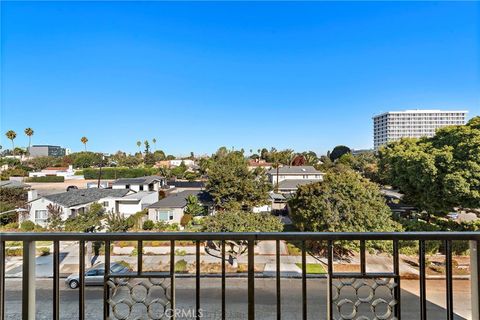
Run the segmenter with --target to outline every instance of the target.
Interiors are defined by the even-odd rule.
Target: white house
[[[176,193],[173,193],[148,207],[148,219],[154,221],[164,221],[170,223],[179,223],[184,214],[187,204],[187,196],[193,195],[197,197],[200,205],[204,207],[207,213],[211,213],[213,210],[213,201],[211,196],[208,192],[199,190],[188,190]]]
[[[61,193],[42,196],[29,202],[30,207],[29,212],[28,219],[45,227],[48,217],[48,209],[50,205],[60,207],[62,212],[61,216],[63,220],[84,212],[94,202],[100,203],[105,209],[106,213],[118,213],[125,216],[129,216],[148,207],[149,205],[158,201],[158,192],[152,191],[145,191],[137,192],[127,189],[102,189],[93,188],[89,189],[77,189]]]
[[[316,182],[323,181],[323,173],[317,170],[312,166],[282,166],[284,167],[274,168],[270,169],[267,173],[270,182],[277,188],[277,180],[278,182],[278,192],[283,193],[288,193],[295,192],[299,186]]]
[[[169,160],[169,166],[172,167],[176,167],[180,166],[182,162],[184,163],[186,167],[190,168],[195,166],[195,161],[190,159],[175,159],[173,160]]]
[[[124,178],[116,180],[112,185],[112,189],[130,189],[134,191],[159,191],[162,187],[166,185],[166,178],[159,176],[144,176],[146,177],[130,178]]]
[[[36,177],[55,176],[62,176],[66,179],[64,180],[73,179],[83,179],[83,176],[76,176],[72,165],[71,165],[67,167],[48,167],[38,172],[31,172],[29,173],[29,177]]]

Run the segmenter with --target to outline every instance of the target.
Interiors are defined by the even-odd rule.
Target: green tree
[[[339,145],[335,147],[329,155],[329,156],[332,162],[338,159],[343,155],[349,153],[351,153],[351,149],[348,147],[343,145]]]
[[[208,171],[208,179],[206,187],[207,191],[211,194],[217,207],[221,209],[234,209],[249,208],[260,205],[266,204],[268,200],[268,192],[271,188],[270,184],[267,180],[263,170],[257,170],[251,171],[248,169],[247,162],[241,152],[233,151],[219,157],[215,157]]]
[[[15,131],[11,130],[7,131],[5,135],[6,135],[7,138],[11,140],[12,146],[13,157],[14,155],[15,157],[15,148],[14,139],[15,139],[17,135]]]
[[[377,185],[362,177],[357,173],[350,170],[346,170],[338,172],[331,171],[325,175],[324,181],[301,186],[294,197],[289,201],[290,215],[295,225],[302,231],[327,232],[372,232],[397,231],[401,229],[399,224],[393,221],[391,217],[391,212]],[[337,252],[344,254],[357,247],[357,242],[342,242],[337,248]],[[382,248],[382,243],[373,243],[372,245],[380,249]]]
[[[139,151],[141,155],[141,149],[140,148],[142,143],[140,142],[142,141],[137,141],[137,144],[136,142],[138,149],[139,147]]]
[[[65,231],[90,232],[95,232],[101,230],[101,221],[104,216],[104,209],[102,205],[98,203],[92,203],[85,211],[78,214],[77,216],[68,218],[65,222]]]
[[[28,151],[28,155],[30,155],[31,141],[31,137],[33,136],[34,132],[35,131],[31,128],[26,128],[24,131],[25,135],[27,136],[29,140]]]
[[[201,206],[196,195],[190,195],[186,197],[187,204],[185,209],[185,213],[190,215],[192,216],[196,216],[203,215],[205,212],[204,208]]]
[[[155,137],[154,139],[153,137],[152,142],[154,146],[155,151],[154,149],[155,152],[157,148],[156,147],[156,143],[157,141]]]
[[[80,139],[81,141],[84,145],[84,150],[86,153],[87,149],[87,146],[88,138],[84,136]]]
[[[478,124],[480,116],[470,120],[466,126],[451,126],[438,129],[435,136],[431,138],[415,139],[404,139],[391,143],[379,150],[380,163],[379,167],[385,181],[398,188],[405,194],[404,200],[429,213],[438,214],[446,213],[456,207],[471,208],[480,208],[480,128]]]
[[[144,142],[145,150],[145,154],[151,153],[150,152],[150,145],[148,141],[149,140],[145,140]]]
[[[110,232],[125,232],[132,228],[134,226],[134,222],[133,219],[130,219],[125,217],[119,213],[111,213],[106,215],[106,219],[107,231]]]
[[[83,152],[73,153],[71,156],[73,160],[73,166],[77,168],[88,168],[94,166],[98,166],[102,161],[102,154],[98,153],[90,152],[87,151]]]
[[[63,227],[63,222],[62,215],[63,211],[62,207],[56,204],[55,204],[50,203],[47,207],[47,211],[48,215],[47,220],[47,224],[49,229],[55,231],[61,231]]]
[[[283,230],[283,224],[277,217],[267,214],[239,211],[223,211],[211,216],[206,217],[203,221],[202,226],[202,231],[207,232],[279,232]],[[247,246],[248,242],[241,240],[236,241],[230,240],[225,241],[226,252],[228,255],[228,261],[236,268],[238,257],[245,253],[248,248]],[[208,253],[214,256],[219,256],[221,242],[211,241],[206,247],[207,253]]]

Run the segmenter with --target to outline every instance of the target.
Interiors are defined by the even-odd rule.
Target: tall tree
[[[150,145],[148,141],[149,140],[145,140],[144,142],[145,150],[145,154],[151,153],[150,152]]]
[[[221,156],[214,156],[212,163],[208,167],[208,181],[206,187],[214,199],[217,207],[221,209],[232,209],[249,208],[260,205],[266,204],[268,200],[268,192],[271,188],[269,183],[263,170],[257,170],[251,171],[248,169],[247,162],[242,153],[237,151],[224,153],[220,152]]]
[[[154,146],[154,153],[157,149],[156,146],[156,142],[157,142],[156,138],[154,138],[153,137],[152,142]]]
[[[15,155],[15,148],[14,139],[15,139],[17,135],[15,131],[11,130],[7,131],[5,135],[6,135],[7,138],[11,140],[12,144],[12,150],[14,157]]]
[[[30,128],[26,128],[24,131],[25,135],[28,136],[29,141],[28,150],[28,155],[30,155],[31,141],[31,137],[33,136],[34,132],[34,130]]]
[[[139,147],[139,151],[141,154],[141,149],[140,148],[142,143],[140,142],[142,141],[137,141],[137,144],[136,142],[138,149]]]
[[[471,208],[480,208],[480,117],[474,117],[466,126],[450,126],[438,129],[435,136],[431,138],[415,139],[404,139],[394,142],[379,150],[380,161],[378,170],[384,174],[383,179],[387,182],[400,189],[405,195],[404,200],[430,213],[437,214],[447,213],[456,207]]]
[[[349,170],[344,170],[339,172],[331,171],[326,174],[323,182],[319,182],[302,186],[298,190],[296,194],[288,203],[291,210],[291,217],[296,226],[302,231],[327,232],[370,232],[397,231],[401,229],[400,225],[392,220],[390,208],[386,205],[384,198],[376,184],[369,181],[356,172]],[[344,248],[344,254],[357,246],[355,242],[341,243],[340,248]]]
[[[87,147],[86,147],[88,140],[88,138],[84,136],[80,139],[81,141],[84,145],[85,152],[86,150],[87,152]]]
[[[279,232],[283,230],[283,224],[277,217],[260,213],[233,211],[225,211],[205,218],[202,224],[203,228],[202,231],[209,232]],[[236,268],[238,257],[245,253],[248,248],[248,241],[244,241],[240,240],[236,241],[231,241],[227,240],[225,243],[225,248],[228,255],[228,261]],[[207,244],[206,251],[213,256],[221,257],[219,253],[221,248],[220,242],[212,241]]]
[[[339,145],[335,147],[329,155],[329,156],[332,162],[338,159],[343,155],[349,153],[351,153],[351,149],[348,147],[343,145]]]

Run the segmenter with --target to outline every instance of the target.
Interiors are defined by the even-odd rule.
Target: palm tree
[[[28,155],[30,155],[31,141],[31,137],[33,136],[34,132],[34,130],[29,127],[25,129],[24,132],[28,137],[29,138]]]
[[[85,151],[87,151],[86,147],[87,141],[88,143],[88,138],[84,136],[81,138],[81,141],[84,145]]]
[[[154,145],[154,151],[156,151],[156,142],[157,142],[156,138],[153,138],[152,141]]]
[[[142,144],[141,141],[137,141],[137,144],[136,142],[138,149],[139,147],[139,151],[141,154],[141,149],[140,148]]]
[[[10,130],[8,131],[7,131],[5,135],[6,135],[6,137],[12,141],[12,148],[13,156],[15,156],[15,150],[14,139],[15,139],[17,135],[15,131],[11,130]]]

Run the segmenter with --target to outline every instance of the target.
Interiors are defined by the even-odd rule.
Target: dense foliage
[[[455,207],[480,208],[480,132],[479,117],[472,119],[466,126],[451,126],[439,129],[434,137],[419,139],[404,139],[390,144],[380,150],[380,169],[384,174],[384,179],[402,191],[405,195],[405,201],[431,213],[444,213],[450,211]]]
[[[265,173],[261,170],[250,171],[242,152],[235,152],[217,153],[212,162],[208,171],[208,181],[206,187],[207,191],[211,193],[217,207],[223,209],[234,209],[249,208],[260,205],[266,204],[268,199],[268,192],[271,186],[267,180]]]
[[[202,231],[209,232],[279,232],[283,230],[283,224],[277,217],[267,214],[239,211],[226,211],[224,212],[219,212],[215,215],[204,218],[202,225]],[[229,256],[229,262],[234,266],[237,262],[237,258],[247,250],[247,241],[238,240],[240,241],[226,241],[226,251]],[[207,249],[210,254],[215,255],[220,251],[220,244],[217,242],[210,242]]]
[[[102,205],[98,203],[94,203],[82,213],[80,213],[74,217],[68,218],[65,222],[65,231],[91,232],[99,231],[101,227],[101,221],[104,217],[104,209]]]
[[[342,156],[346,154],[351,153],[351,149],[349,147],[342,145],[341,145],[334,147],[334,149],[329,153],[329,157],[331,161],[334,161],[338,159]]]
[[[391,219],[391,212],[384,199],[377,185],[364,178],[359,174],[350,170],[332,171],[327,174],[322,182],[301,186],[294,197],[289,202],[291,217],[295,225],[302,231],[329,232],[354,232],[397,231],[401,230],[401,226]],[[356,248],[357,243],[345,242],[340,246],[346,251]],[[378,247],[376,244],[371,244]]]
[[[31,177],[27,179],[27,182],[36,182],[51,183],[60,182],[64,182],[65,180],[64,176],[42,176],[38,177]]]

